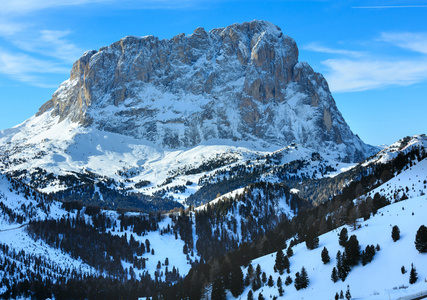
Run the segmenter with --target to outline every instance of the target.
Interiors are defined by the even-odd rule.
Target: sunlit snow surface
[[[293,284],[285,287],[286,272],[281,276],[284,290],[284,299],[333,299],[336,292],[343,290],[344,295],[349,284],[352,299],[380,300],[385,299],[393,299],[422,292],[427,293],[427,254],[420,254],[415,248],[414,242],[416,233],[421,225],[427,225],[427,196],[421,194],[427,192],[425,181],[427,177],[427,158],[408,169],[370,193],[372,195],[377,192],[390,197],[396,190],[408,186],[410,190],[407,194],[409,199],[394,203],[379,210],[377,214],[366,221],[359,220],[361,227],[355,230],[351,226],[347,227],[350,235],[356,235],[362,250],[368,245],[379,245],[381,250],[375,254],[373,261],[364,266],[360,264],[352,269],[344,283],[340,280],[334,284],[331,280],[331,273],[336,264],[336,254],[339,249],[342,253],[345,249],[338,244],[338,235],[342,227],[320,236],[319,247],[313,250],[308,250],[304,242],[293,247],[294,255],[290,259],[291,278],[295,280],[295,273],[300,271],[303,265],[306,268],[310,282],[308,288],[297,291]],[[251,261],[254,268],[260,263],[262,271],[266,273],[268,279],[271,274],[276,284],[279,273],[274,273],[275,253]],[[271,288],[266,285],[253,293],[256,300],[260,291],[267,300],[269,295],[278,296],[277,286]],[[409,284],[409,273],[412,263],[418,272],[418,280],[414,285]],[[321,260],[321,252],[324,246],[328,249],[331,261],[325,266]],[[393,243],[391,232],[394,225],[400,227],[401,239]],[[246,288],[241,298],[245,300],[250,288]],[[402,265],[408,270],[406,274],[401,273]],[[243,270],[246,275],[246,269]]]
[[[149,141],[135,138],[126,135],[103,131],[89,127],[85,128],[67,120],[60,122],[58,117],[52,118],[50,112],[34,117],[11,129],[0,131],[0,149],[5,155],[5,160],[0,162],[0,167],[6,172],[26,170],[30,173],[22,174],[20,179],[31,185],[29,175],[39,168],[55,175],[69,175],[86,171],[113,179],[120,185],[119,189],[151,195],[157,191],[178,186],[186,186],[185,192],[170,190],[165,194],[182,203],[200,188],[198,182],[201,177],[213,174],[218,168],[185,175],[183,171],[220,159],[229,158],[231,162],[219,167],[225,169],[250,161],[254,165],[262,165],[263,161],[257,159],[279,153],[282,158],[277,163],[284,164],[301,159],[309,161],[310,165],[297,174],[305,173],[309,176],[321,176],[319,172],[315,175],[316,169],[320,167],[321,161],[311,161],[312,150],[294,144],[283,148],[254,141],[240,141],[234,142],[230,140],[212,139],[192,148],[186,148],[170,150],[161,148]],[[324,159],[323,163],[331,166],[337,170],[329,175],[332,176],[354,165],[335,161],[340,152],[326,152],[321,154]],[[35,187],[46,193],[59,191],[68,188],[55,180],[49,180],[46,185]],[[259,179],[276,183],[278,179],[274,174],[266,173]],[[150,182],[147,186],[137,187],[138,182]],[[171,182],[165,182],[169,178]]]

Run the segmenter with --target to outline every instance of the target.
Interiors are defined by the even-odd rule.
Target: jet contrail
[[[404,6],[365,6],[353,7],[351,8],[368,9],[379,9],[396,8],[427,8],[427,5],[406,5]]]

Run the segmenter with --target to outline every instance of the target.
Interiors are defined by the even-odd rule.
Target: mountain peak
[[[61,121],[65,119],[102,130],[129,135],[138,139],[144,139],[166,148],[188,148],[213,139],[223,139],[235,141],[250,141],[260,145],[276,145],[280,147],[295,143],[322,151],[339,151],[348,161],[361,160],[371,149],[353,134],[338,110],[329,90],[326,80],[306,63],[298,62],[298,49],[294,40],[283,34],[280,28],[267,21],[254,20],[250,22],[236,23],[226,27],[213,29],[208,32],[199,26],[191,35],[180,34],[170,39],[161,40],[153,36],[136,37],[128,36],[98,51],[88,51],[74,63],[69,80],[65,81],[53,95],[52,99],[41,107],[38,114],[50,113]]]

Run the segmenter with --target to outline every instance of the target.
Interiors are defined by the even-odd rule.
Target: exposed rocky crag
[[[278,27],[265,21],[253,21],[208,31],[198,28],[190,35],[181,34],[169,40],[160,40],[152,36],[140,37],[126,37],[98,51],[88,51],[74,63],[70,76],[40,109],[37,114],[18,126],[0,131],[0,171],[62,201],[81,201],[88,205],[98,205],[108,208],[136,208],[148,211],[169,209],[182,204],[197,204],[211,200],[218,194],[224,194],[260,181],[284,184],[290,186],[337,173],[372,155],[377,149],[362,142],[349,128],[336,106],[325,79],[304,62],[298,62],[298,49],[294,40],[284,35]]]
[[[213,139],[225,139],[235,141],[252,141],[264,146],[276,145],[281,147],[294,143],[323,152],[341,152],[340,159],[346,161],[360,161],[373,151],[353,134],[337,108],[324,77],[316,72],[305,62],[298,62],[298,49],[294,40],[283,34],[280,28],[268,22],[256,20],[208,31],[198,27],[191,35],[180,34],[170,39],[161,40],[153,36],[137,37],[129,36],[97,51],[88,51],[74,63],[69,80],[65,81],[54,94],[52,98],[40,108],[38,114],[51,113],[62,121],[67,119],[87,127],[92,126],[101,130],[128,135],[138,139],[144,139],[166,149],[189,148]]]

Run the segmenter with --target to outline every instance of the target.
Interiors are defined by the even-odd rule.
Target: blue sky
[[[254,19],[267,20],[279,26],[285,34],[294,38],[299,48],[300,61],[307,61],[315,70],[325,76],[339,108],[352,130],[366,142],[372,144],[390,144],[407,135],[427,133],[427,12],[427,0],[398,1],[390,0],[385,1],[299,0],[254,1],[246,0],[223,1],[219,0],[149,0],[145,1],[107,0],[15,0],[1,1],[0,22],[0,129],[8,128],[16,125],[35,114],[40,106],[49,99],[60,83],[68,79],[72,64],[84,51],[108,45],[127,35],[151,35],[169,39],[180,33],[190,34],[199,26],[208,30]]]

